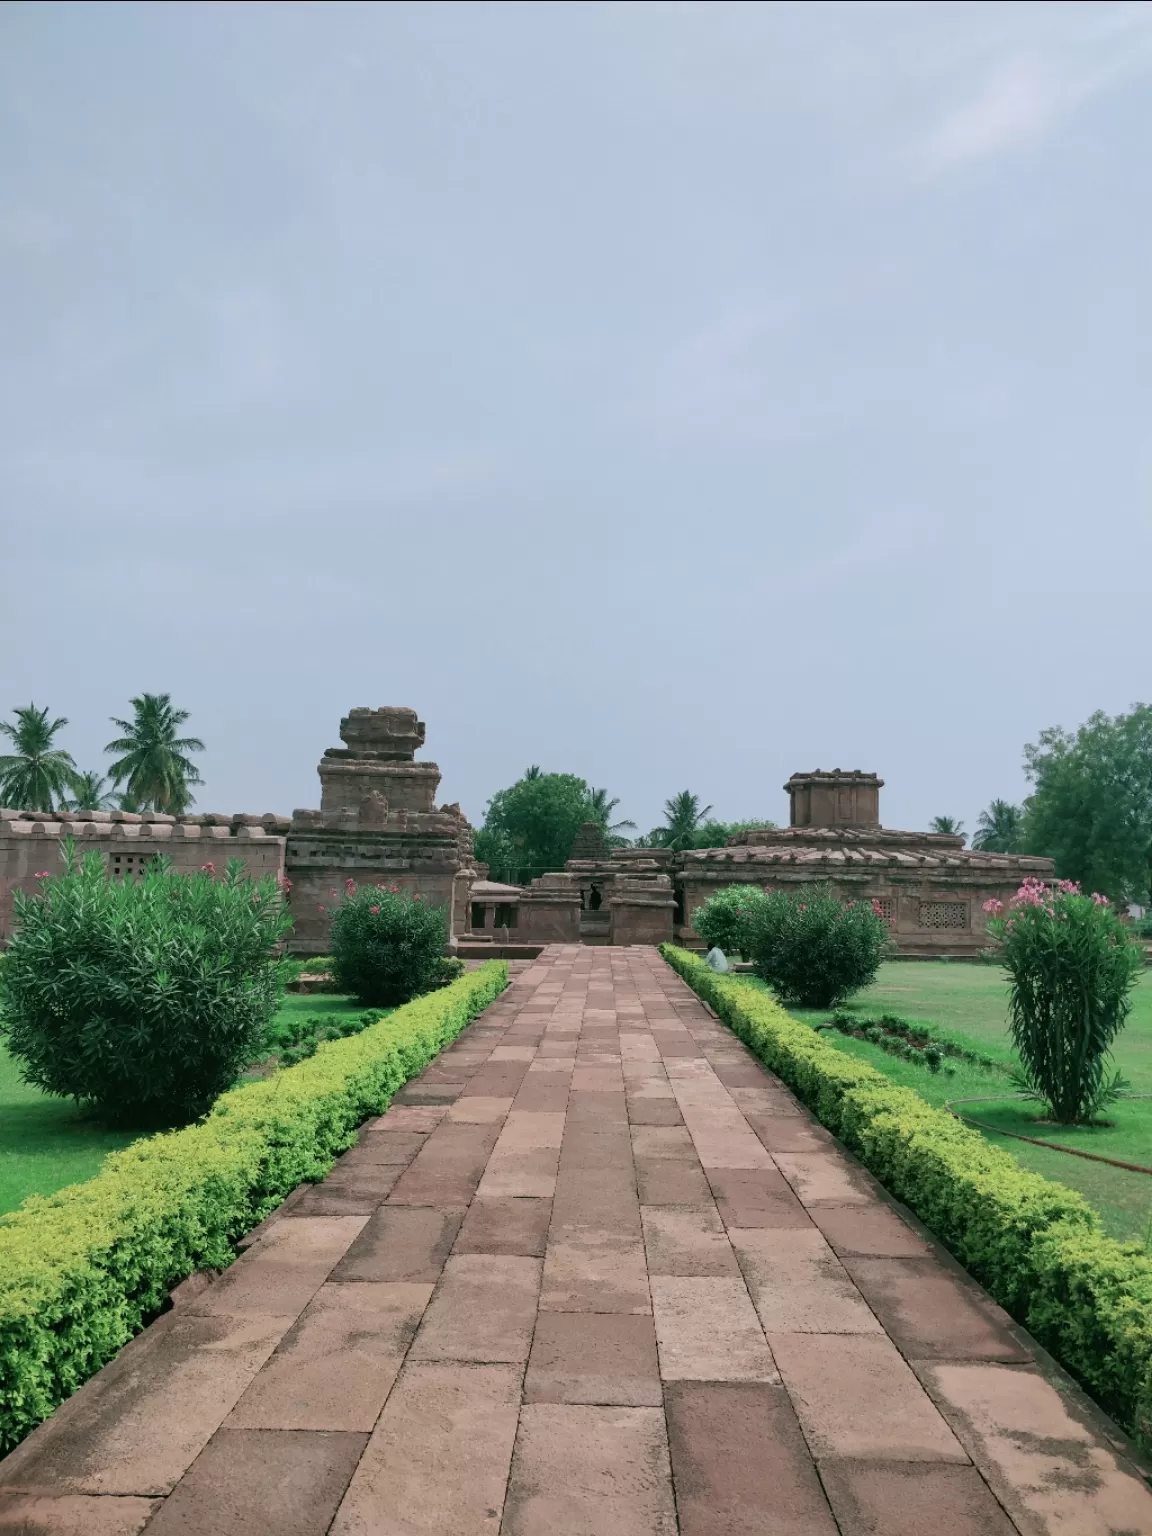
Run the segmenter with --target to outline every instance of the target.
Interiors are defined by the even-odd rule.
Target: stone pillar
[[[618,877],[609,904],[611,915],[611,945],[655,945],[672,942],[675,902],[670,875],[662,874]]]

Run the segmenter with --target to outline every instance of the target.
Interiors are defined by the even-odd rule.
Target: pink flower
[[[1091,898],[1094,903],[1098,906],[1106,906],[1110,905],[1108,898],[1100,893],[1093,891]]]
[[[379,906],[372,906],[369,911],[373,914],[378,914],[380,910]]]
[[[333,897],[337,897],[339,893],[336,889],[332,889],[329,894]]]
[[[43,871],[37,872],[33,875],[35,879],[46,879],[51,877],[50,871]]]
[[[345,889],[348,894],[353,894],[356,889],[355,881],[349,876],[345,881]]]
[[[413,897],[414,901],[420,901],[421,897],[420,893],[415,893]]]
[[[391,888],[391,894],[399,894],[399,889],[398,885],[393,884]]]
[[[326,910],[324,906],[320,905],[318,909],[320,912],[324,912]]]
[[[205,872],[215,876],[216,871],[214,863],[210,862],[207,862],[200,867],[201,872]]]
[[[1002,914],[1004,910],[1004,906],[1003,902],[995,898],[991,898],[983,903],[982,910],[994,916],[998,916]]]

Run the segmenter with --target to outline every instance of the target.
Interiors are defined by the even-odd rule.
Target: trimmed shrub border
[[[236,1257],[235,1244],[302,1182],[321,1180],[356,1138],[361,1123],[386,1109],[393,1096],[507,986],[508,965],[494,960],[444,988],[406,1004],[356,1036],[322,1044],[313,1057],[266,1080],[243,1085],[221,1096],[206,1118],[182,1130],[148,1137],[108,1157],[99,1176],[46,1197],[34,1196],[0,1220],[0,1451],[8,1451],[102,1366],[162,1308],[172,1287],[195,1270],[227,1267]]]
[[[907,1205],[1008,1311],[1023,1324],[1145,1450],[1152,1448],[1152,1260],[1138,1243],[1120,1243],[1104,1235],[1097,1215],[1080,1195],[1020,1166],[1015,1159],[912,1091],[894,1084],[873,1067],[835,1048],[808,1026],[795,1020],[768,994],[709,969],[698,956],[666,944],[660,952],[685,981],[901,1202]]]

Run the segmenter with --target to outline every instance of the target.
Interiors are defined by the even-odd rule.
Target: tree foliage
[[[68,752],[54,745],[55,735],[69,723],[65,717],[50,719],[48,707],[39,709],[31,703],[14,709],[15,722],[0,721],[0,731],[10,739],[15,750],[0,757],[0,804],[13,809],[49,812],[64,804],[77,779],[75,762]]]
[[[333,912],[330,935],[333,979],[339,991],[351,993],[365,1006],[397,1006],[431,989],[443,979],[447,921],[445,909],[394,888],[377,886],[357,887],[351,879],[345,881],[346,897]]]
[[[1054,858],[1058,875],[1101,892],[1117,903],[1147,903],[1152,895],[1152,706],[1137,703],[1128,714],[1111,717],[1098,711],[1073,733],[1054,726],[1025,748],[1025,768],[1035,787],[1028,801],[1024,833],[1024,850]]]
[[[205,750],[203,741],[194,737],[178,737],[178,729],[189,718],[188,712],[174,708],[169,694],[145,694],[131,700],[133,718],[129,721],[113,717],[113,723],[124,733],[106,745],[106,752],[122,754],[110,765],[109,772],[115,785],[123,784],[127,801],[137,808],[178,815],[187,811],[194,799],[190,789],[202,782],[195,764],[186,753]]]
[[[542,772],[535,766],[513,785],[496,793],[488,803],[484,825],[475,836],[475,856],[489,865],[491,878],[523,884],[545,872],[562,870],[569,856],[579,827],[589,817],[589,787],[584,779],[572,774]]]
[[[932,817],[929,826],[929,831],[935,834],[956,835],[962,835],[964,824],[955,818],[945,815]]]
[[[1026,881],[1006,908],[999,901],[988,901],[989,929],[1009,978],[1009,1024],[1021,1064],[1020,1083],[1028,1095],[1045,1102],[1053,1119],[1062,1124],[1088,1123],[1127,1086],[1118,1072],[1108,1075],[1109,1049],[1131,1010],[1131,993],[1144,963],[1143,949],[1130,941],[1127,931],[1102,895],[1086,896],[1075,883],[1064,881],[1054,890],[1038,880]]]
[[[972,847],[979,851],[999,853],[1017,853],[1022,851],[1024,832],[1024,810],[1003,799],[994,799],[986,810],[980,812],[976,831],[972,840]]]
[[[110,1120],[140,1124],[169,1124],[200,1116],[254,1056],[279,1002],[279,979],[275,951],[291,923],[280,887],[270,878],[256,882],[244,878],[242,860],[231,860],[224,878],[173,873],[166,858],[154,858],[142,878],[108,879],[102,856],[93,850],[78,864],[68,840],[64,875],[43,880],[35,896],[15,890],[16,927],[3,966],[3,1032],[25,1080],[49,1093],[92,1103]]]
[[[873,981],[889,941],[888,925],[873,902],[843,903],[825,887],[811,887],[788,891],[769,891],[747,906],[740,929],[740,943],[745,944],[756,974],[769,984],[783,1002],[811,1008],[830,1007]]]
[[[628,839],[623,835],[626,829],[635,829],[634,821],[624,819],[612,822],[612,813],[620,802],[618,798],[610,798],[608,790],[601,788],[588,788],[586,797],[584,821],[594,823],[602,829],[608,848],[628,846]]]
[[[64,808],[71,811],[101,811],[117,808],[128,809],[119,805],[119,797],[113,793],[106,778],[96,770],[77,773],[75,777],[71,794],[64,803]]]

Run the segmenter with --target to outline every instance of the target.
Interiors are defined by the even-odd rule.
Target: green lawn
[[[16,1064],[6,1051],[0,1046],[0,1213],[13,1209],[30,1193],[50,1194],[64,1186],[90,1178],[98,1171],[107,1152],[127,1145],[134,1138],[131,1132],[111,1131],[69,1101],[52,1098],[21,1082]]]
[[[822,1033],[825,1040],[875,1065],[895,1081],[912,1088],[935,1105],[966,1098],[993,1098],[994,1102],[961,1107],[963,1111],[1008,1130],[1152,1167],[1152,1098],[1125,1100],[1108,1110],[1109,1127],[1066,1129],[1043,1123],[1041,1106],[1016,1101],[1002,1073],[959,1064],[954,1076],[929,1073],[923,1066],[894,1058],[876,1046],[830,1030]],[[875,984],[851,1000],[850,1011],[871,1015],[888,1012],[933,1025],[981,1053],[1010,1064],[1013,1060],[1006,1022],[1006,985],[999,967],[955,962],[891,962],[884,965]],[[988,1139],[1016,1157],[1024,1165],[1081,1192],[1098,1209],[1107,1230],[1117,1237],[1145,1239],[1152,1219],[1152,1175],[1132,1173],[989,1133]],[[1133,1010],[1115,1051],[1116,1062],[1137,1093],[1152,1094],[1152,972],[1145,971],[1138,981]],[[812,1022],[824,1021],[828,1011],[793,1010],[796,1017]]]
[[[128,1145],[136,1137],[132,1131],[109,1130],[90,1113],[65,1100],[50,1097],[20,1081],[17,1065],[0,1045],[0,1213],[14,1209],[28,1194],[50,1194],[65,1186],[88,1179],[98,1172],[107,1153]],[[298,995],[286,994],[275,1018],[275,1024],[297,1023],[313,1016],[331,1020],[364,1012],[356,1000],[333,994]]]

